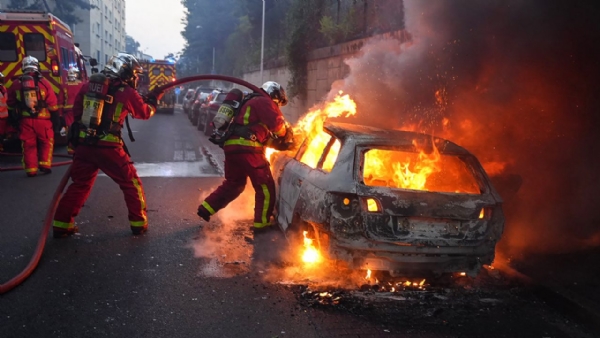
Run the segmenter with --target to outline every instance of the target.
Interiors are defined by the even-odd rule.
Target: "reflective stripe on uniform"
[[[123,107],[123,103],[119,102],[116,107],[115,112],[113,116],[113,122],[119,122],[120,117]]]
[[[261,184],[262,189],[264,196],[262,214],[261,212],[262,223],[266,225],[269,220],[267,218],[267,213],[270,202],[270,194],[268,188],[266,184]]]
[[[139,200],[141,204],[141,208],[140,213],[144,219],[143,223],[146,224],[147,222],[147,216],[145,211],[146,207],[146,204],[142,188],[140,183],[139,180],[134,178],[132,182],[137,191]],[[133,227],[133,223],[131,220],[130,224],[131,222]]]
[[[210,214],[213,215],[215,214],[215,210],[205,201],[200,205],[202,206],[208,211],[209,211]]]
[[[129,221],[131,227],[142,227],[147,226],[147,221]]]
[[[53,222],[53,226],[56,227],[60,228],[69,229],[74,227],[74,222],[67,223],[55,220]]]
[[[272,225],[269,223],[259,223],[255,222],[254,225],[255,228],[262,228]]]
[[[249,124],[249,120],[251,108],[252,107],[248,106],[245,113],[244,118],[244,122],[243,120],[244,125],[248,125]]]
[[[51,167],[52,162],[54,145],[54,139],[52,138],[49,139],[49,144],[48,153],[46,154],[48,161],[39,161],[39,165],[42,166]]]
[[[231,140],[227,140],[224,144],[224,146],[233,145],[239,145],[259,148],[263,147],[263,144],[259,142],[243,139],[229,139]]]
[[[100,137],[101,142],[102,141],[109,142],[119,143],[121,142],[121,138],[115,135],[111,134],[107,134]]]

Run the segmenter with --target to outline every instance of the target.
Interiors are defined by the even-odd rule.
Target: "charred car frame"
[[[331,259],[347,262],[352,268],[388,272],[394,276],[400,276],[464,272],[474,277],[484,264],[491,264],[494,258],[495,246],[503,231],[504,219],[502,200],[476,157],[463,148],[447,140],[420,133],[381,129],[349,124],[327,122],[319,136],[307,137],[292,158],[290,153],[279,153],[273,161],[278,190],[276,208],[277,222],[288,238],[298,238],[305,230],[316,241],[322,254]],[[438,172],[432,173],[422,189],[399,187],[377,176],[377,172],[394,165],[396,154],[416,159],[421,153],[437,153]],[[376,152],[384,157],[376,166],[367,165],[370,154]],[[308,157],[309,151],[317,155]]]

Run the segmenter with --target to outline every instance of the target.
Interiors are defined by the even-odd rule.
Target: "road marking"
[[[221,176],[217,169],[215,168],[209,163],[205,161],[199,161],[197,162],[172,162],[150,163],[135,163],[134,165],[138,173],[138,177],[217,177]]]

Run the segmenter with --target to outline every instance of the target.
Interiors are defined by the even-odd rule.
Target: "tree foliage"
[[[126,53],[128,53],[134,55],[138,55],[140,46],[140,43],[133,38],[132,36],[126,35],[125,42],[126,46],[125,47]]]
[[[291,97],[306,95],[308,54],[313,49],[372,35],[381,32],[403,28],[403,0],[263,0],[180,0],[187,10],[184,22],[185,28],[182,34],[187,42],[179,63],[179,74],[209,73],[213,65],[213,47],[215,52],[215,71],[220,74],[239,76],[248,71],[254,71],[260,68],[261,58],[263,2],[265,6],[264,53],[264,62],[266,67],[272,62],[284,60],[292,77],[287,89]]]

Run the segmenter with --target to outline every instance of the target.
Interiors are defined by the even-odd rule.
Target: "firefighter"
[[[22,61],[22,75],[11,86],[8,92],[7,104],[13,119],[18,120],[19,136],[22,143],[24,168],[28,177],[35,177],[39,171],[47,174],[51,173],[51,166],[54,141],[53,120],[58,120],[58,108],[56,96],[49,81],[41,76],[38,59],[27,55]]]
[[[242,104],[232,122],[233,131],[223,144],[225,156],[225,179],[222,184],[201,203],[197,211],[198,216],[208,222],[211,216],[237,198],[243,191],[246,185],[247,178],[249,177],[255,191],[254,226],[253,230],[257,232],[272,229],[271,218],[275,201],[275,184],[271,172],[269,163],[265,156],[265,146],[271,138],[281,138],[290,139],[292,131],[280,111],[280,107],[287,104],[287,98],[284,88],[276,82],[270,81],[263,84],[262,89],[269,95],[271,99],[262,95],[249,95],[249,99]],[[225,101],[235,99],[226,96]]]
[[[147,120],[154,115],[159,96],[152,94],[142,97],[136,91],[138,76],[143,70],[136,58],[130,54],[119,53],[110,59],[103,71],[90,77],[89,82],[83,85],[75,98],[73,112],[75,121],[71,127],[69,140],[75,147],[74,159],[71,168],[71,183],[58,205],[53,221],[53,234],[55,238],[67,237],[79,231],[74,222],[74,217],[78,215],[91,190],[99,170],[101,170],[121,187],[128,210],[128,217],[132,234],[137,235],[144,233],[148,226],[145,196],[142,183],[131,160],[121,136],[121,130],[128,114],[134,118]],[[132,140],[130,129],[127,123],[127,128]]]
[[[4,85],[5,81],[4,75],[0,71],[0,152],[4,151],[3,144],[5,137],[7,126],[8,117],[7,94],[7,90]]]

